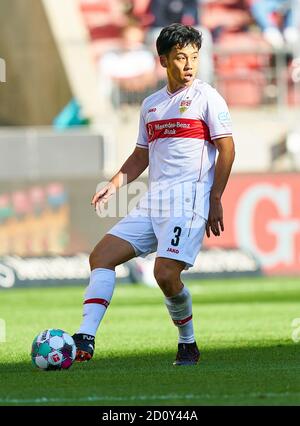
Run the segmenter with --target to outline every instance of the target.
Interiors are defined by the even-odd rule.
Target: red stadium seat
[[[234,106],[257,107],[262,103],[264,94],[264,89],[266,82],[263,72],[254,71],[250,71],[246,73],[241,73],[237,72],[233,74],[231,73],[219,73],[217,87],[221,94],[223,95],[230,106]]]
[[[263,101],[263,91],[267,81],[265,74],[265,70],[270,64],[271,54],[268,46],[259,34],[255,34],[243,32],[244,33],[228,33],[223,35],[218,43],[215,58],[215,69],[218,88],[230,105],[237,106],[257,106]]]
[[[118,0],[112,0],[108,1],[100,0],[81,0],[80,7],[84,21],[89,31],[92,40],[108,38],[120,38],[121,30],[124,25],[124,17]]]

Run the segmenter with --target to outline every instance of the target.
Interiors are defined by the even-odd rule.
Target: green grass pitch
[[[95,355],[92,361],[82,364],[76,363],[67,371],[40,371],[31,364],[30,351],[32,340],[41,331],[47,328],[61,328],[72,334],[76,331],[81,319],[83,287],[20,289],[0,291],[0,317],[6,321],[6,343],[0,343],[0,405],[143,405],[300,405],[300,343],[293,343],[291,321],[300,316],[300,278],[240,278],[242,279],[212,280],[187,282],[193,297],[194,324],[198,345],[202,353],[201,361],[198,366],[180,367],[172,366],[177,347],[177,330],[169,318],[160,290],[139,285],[118,285],[111,304],[98,332]]]

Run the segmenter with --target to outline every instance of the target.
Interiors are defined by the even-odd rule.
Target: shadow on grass
[[[201,361],[198,366],[186,367],[172,367],[174,354],[169,351],[148,353],[142,352],[127,353],[122,355],[98,351],[91,362],[82,364],[76,363],[67,371],[55,371],[45,372],[35,369],[30,362],[13,363],[0,366],[1,387],[0,392],[0,405],[249,405],[300,405],[300,365],[299,361],[300,347],[296,343],[264,347],[259,346],[242,348],[207,349],[203,348]]]
[[[299,285],[299,291],[291,291],[263,292],[259,293],[250,291],[248,292],[232,294],[224,290],[224,294],[192,294],[193,304],[205,305],[210,304],[220,305],[225,304],[237,304],[244,303],[248,304],[271,303],[295,303],[300,301],[300,287]],[[140,298],[136,296],[134,298],[121,300],[116,298],[113,302],[114,306],[122,307],[139,306],[161,305],[162,301],[156,297],[156,298],[150,297],[152,296]]]

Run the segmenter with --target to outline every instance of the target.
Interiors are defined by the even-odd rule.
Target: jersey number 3
[[[174,229],[175,239],[174,237],[171,241],[171,245],[173,246],[177,246],[179,245],[179,241],[182,230],[182,228],[177,226]]]

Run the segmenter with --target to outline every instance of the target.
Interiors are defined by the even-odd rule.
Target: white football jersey
[[[162,210],[161,202],[173,200],[178,208],[183,202],[191,206],[192,210],[207,219],[209,210],[209,195],[214,177],[216,150],[213,140],[232,135],[232,126],[230,116],[226,102],[218,92],[208,84],[196,79],[191,86],[181,89],[173,94],[168,91],[166,86],[145,99],[141,108],[139,131],[137,146],[142,148],[149,149],[149,190],[140,201],[141,206],[149,205],[150,199],[153,207],[153,199]]]

